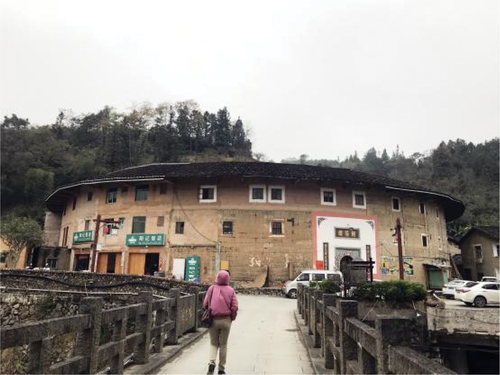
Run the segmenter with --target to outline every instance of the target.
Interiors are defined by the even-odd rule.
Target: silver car
[[[456,299],[456,290],[459,289],[471,281],[467,280],[463,280],[455,279],[445,284],[442,289],[442,293],[445,298],[452,299]]]

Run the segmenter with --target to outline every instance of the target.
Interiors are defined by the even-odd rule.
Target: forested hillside
[[[17,216],[28,216],[43,222],[44,200],[55,187],[79,180],[98,177],[110,171],[130,166],[156,162],[172,162],[205,160],[249,160],[252,155],[252,145],[241,120],[232,121],[226,107],[214,113],[202,112],[194,101],[186,101],[174,105],[162,104],[155,108],[145,105],[125,113],[121,113],[107,107],[98,112],[77,116],[61,112],[53,124],[33,127],[27,119],[14,115],[5,118],[1,124],[1,199],[2,215],[10,213]]]
[[[98,177],[110,171],[130,166],[156,162],[170,162],[232,160],[252,160],[252,145],[241,120],[232,121],[226,107],[214,113],[204,112],[192,100],[173,105],[163,104],[153,108],[147,105],[122,113],[107,107],[95,113],[76,116],[62,111],[52,125],[32,126],[27,119],[13,115],[5,118],[1,124],[1,201],[2,215],[10,214],[35,218],[39,223],[43,222],[44,200],[55,187],[79,180]],[[450,229],[456,232],[471,224],[484,225],[499,225],[499,138],[475,145],[461,140],[443,142],[435,149],[425,154],[418,153],[408,156],[398,150],[390,156],[384,149],[381,154],[372,148],[360,159],[356,153],[343,160],[313,160],[302,154],[298,159],[287,159],[282,162],[349,168],[387,176],[416,184],[449,194],[463,201],[466,206],[466,213],[460,219],[451,224]]]
[[[403,152],[397,151],[390,156],[384,149],[381,154],[373,148],[368,151],[361,160],[355,153],[342,161],[338,160],[318,160],[308,159],[307,155],[302,155],[297,159],[286,159],[281,162],[309,164],[348,168],[387,176],[412,183],[448,194],[463,201],[466,206],[466,210],[463,216],[450,225],[450,231],[455,233],[462,231],[468,225],[499,225],[499,138],[475,145],[459,139],[455,141],[442,142],[438,147],[427,154],[416,153],[410,156],[405,156]]]

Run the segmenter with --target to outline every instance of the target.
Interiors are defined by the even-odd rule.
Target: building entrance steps
[[[229,337],[226,370],[227,374],[314,374],[307,352],[301,341],[294,315],[297,304],[295,300],[279,297],[238,295],[240,309],[237,319],[233,323]],[[207,333],[202,339],[183,351],[181,355],[159,369],[157,373],[162,374],[206,374],[208,367],[209,337]]]

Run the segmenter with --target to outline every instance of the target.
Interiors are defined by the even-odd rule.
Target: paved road
[[[300,340],[293,314],[293,311],[296,307],[296,300],[277,297],[238,295],[240,309],[238,317],[232,326],[229,338],[227,363],[226,370],[228,374],[312,374],[313,372],[306,350]],[[186,350],[178,357],[160,369],[159,374],[205,374],[208,366],[209,339],[207,334],[202,339]]]

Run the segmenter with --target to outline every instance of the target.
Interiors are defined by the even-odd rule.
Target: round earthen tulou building
[[[152,275],[157,271],[169,277],[185,277],[193,281],[211,282],[217,268],[230,269],[233,281],[254,281],[267,275],[271,286],[294,276],[303,269],[320,268],[338,271],[343,257],[366,260],[369,256],[375,261],[374,278],[383,280],[399,278],[398,248],[393,234],[397,217],[401,219],[405,279],[436,287],[446,281],[450,271],[450,257],[456,251],[447,241],[446,222],[461,217],[465,206],[453,197],[414,185],[380,176],[345,169],[302,165],[252,162],[213,162],[215,163],[152,164],[119,170],[99,179],[81,181],[56,189],[46,200],[47,209],[45,231],[49,247],[33,256],[35,265],[40,264],[58,269]]]

